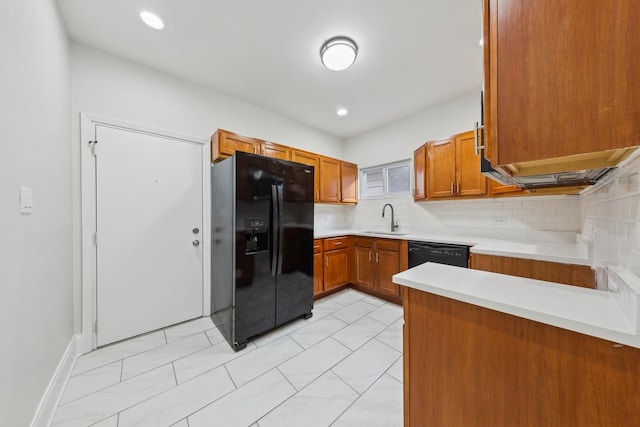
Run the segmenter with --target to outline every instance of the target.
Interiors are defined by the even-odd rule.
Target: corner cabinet
[[[348,284],[350,280],[350,259],[351,237],[335,237],[329,238],[323,240],[323,256],[324,260],[323,273],[323,291],[329,291]]]
[[[485,90],[484,96],[485,154],[495,167],[514,175],[528,175],[613,166],[631,152],[630,147],[640,146],[640,71],[638,25],[640,21],[640,2],[635,0],[597,1],[570,0],[483,0]]]
[[[354,242],[354,285],[358,288],[398,303],[402,302],[399,286],[392,282],[392,276],[408,268],[408,254],[407,241],[401,240],[355,237]]]
[[[428,153],[426,161],[426,169],[428,173],[427,186],[427,199],[466,197],[482,197],[488,194],[487,178],[480,173],[480,157],[475,155],[473,131],[469,131],[446,139],[430,142],[428,146]]]

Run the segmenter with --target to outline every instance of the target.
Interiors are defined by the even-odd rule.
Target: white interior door
[[[124,129],[98,125],[95,129],[96,135],[96,221],[97,236],[96,255],[96,344],[100,346],[203,315],[203,263],[202,254],[203,194],[202,149],[201,145],[177,139]]]

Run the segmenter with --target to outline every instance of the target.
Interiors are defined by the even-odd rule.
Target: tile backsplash
[[[391,203],[394,208],[395,218],[399,225],[398,231],[431,232],[462,232],[469,235],[508,237],[516,230],[522,235],[533,232],[565,232],[578,233],[581,229],[579,196],[545,196],[492,199],[481,199],[458,201],[432,201],[415,203],[411,196],[399,198],[366,200],[360,200],[356,206],[342,206],[316,205],[316,228],[320,230],[344,228],[361,230],[368,229],[385,231],[390,228],[390,212],[389,208],[382,219],[382,207],[386,203]]]
[[[619,266],[640,276],[640,156],[636,156],[625,165],[613,171],[600,182],[582,194],[581,199],[582,233],[593,243],[593,262],[597,270],[610,266]],[[600,270],[599,277],[603,274]]]

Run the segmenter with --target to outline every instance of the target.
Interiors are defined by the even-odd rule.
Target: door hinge
[[[96,140],[92,141],[89,141],[89,145],[92,153],[92,155],[96,156],[96,149],[98,141]]]
[[[98,323],[96,320],[94,323],[94,333],[97,334],[98,332]]]
[[[94,232],[93,237],[93,243],[96,247],[98,243],[98,233],[96,232]]]

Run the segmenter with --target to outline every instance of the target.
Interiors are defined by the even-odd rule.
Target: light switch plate
[[[22,187],[21,185],[20,190],[20,213],[31,214],[33,209],[32,204],[32,189],[27,187]]]

